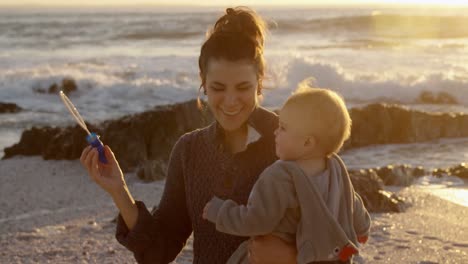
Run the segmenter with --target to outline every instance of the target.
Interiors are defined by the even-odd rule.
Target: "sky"
[[[385,4],[400,4],[423,5],[434,5],[455,6],[459,5],[468,6],[468,0],[199,0],[196,1],[197,5],[214,5],[218,6],[231,5],[246,5],[250,6],[261,5],[343,5]],[[65,0],[0,0],[0,6],[21,5],[19,6],[42,5],[62,6],[70,5],[74,6],[91,5],[91,6],[98,5],[110,6],[131,5],[193,5],[195,1],[185,0]]]

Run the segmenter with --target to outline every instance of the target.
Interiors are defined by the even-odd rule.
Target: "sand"
[[[468,263],[468,213],[468,207],[461,206],[440,198],[413,186],[402,189],[398,193],[412,205],[403,213],[392,213],[372,214],[373,224],[368,244],[363,247],[361,257],[367,263]]]
[[[134,263],[133,255],[114,239],[115,225],[112,221],[117,211],[109,196],[97,187],[88,177],[78,161],[45,161],[38,157],[19,157],[12,159],[0,161],[0,258],[0,263]],[[455,204],[414,187],[394,189],[412,205],[403,213],[392,213],[372,214],[373,222],[372,233],[368,243],[362,248],[360,256],[355,259],[357,263],[468,263],[468,207]],[[132,174],[128,174],[127,179],[130,190],[135,198],[143,201],[150,207],[159,201],[164,185],[164,181],[147,184],[142,183]],[[175,262],[182,264],[192,263],[192,239],[189,239],[187,246]]]

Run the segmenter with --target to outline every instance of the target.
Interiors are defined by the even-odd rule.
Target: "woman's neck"
[[[238,129],[234,131],[225,131],[224,136],[224,142],[229,152],[234,154],[245,150],[246,146],[248,131],[247,125],[243,125]]]
[[[315,158],[301,159],[296,161],[300,168],[309,176],[315,176],[326,170],[327,166],[325,157],[317,157]]]

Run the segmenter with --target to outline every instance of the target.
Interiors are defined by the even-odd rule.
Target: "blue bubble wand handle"
[[[107,160],[105,156],[104,149],[103,145],[99,138],[99,136],[94,133],[91,133],[88,129],[83,119],[79,113],[76,108],[66,95],[61,90],[60,92],[60,96],[63,102],[72,115],[76,121],[87,133],[88,134],[86,138],[87,142],[94,148],[97,148],[99,156],[99,161],[102,163],[106,164]]]
[[[92,132],[93,133],[88,134],[86,138],[87,141],[92,147],[97,148],[100,162],[106,164],[107,162],[107,160],[105,156],[104,149],[102,142],[100,141],[99,136]]]

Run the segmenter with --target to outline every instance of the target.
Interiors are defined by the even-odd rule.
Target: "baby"
[[[336,93],[326,89],[312,88],[302,85],[286,102],[279,113],[279,128],[275,131],[276,141],[276,152],[279,160],[264,170],[253,187],[246,206],[237,204],[231,200],[224,200],[214,197],[206,204],[202,217],[214,223],[218,231],[238,236],[257,236],[271,233],[288,242],[295,243],[298,251],[297,260],[298,264],[325,261],[332,263],[350,263],[352,256],[358,252],[359,243],[366,243],[371,223],[370,217],[359,195],[355,192],[346,168],[340,157],[336,154],[350,134],[351,120],[343,99]],[[228,263],[247,263],[247,242],[243,242],[229,259]]]

